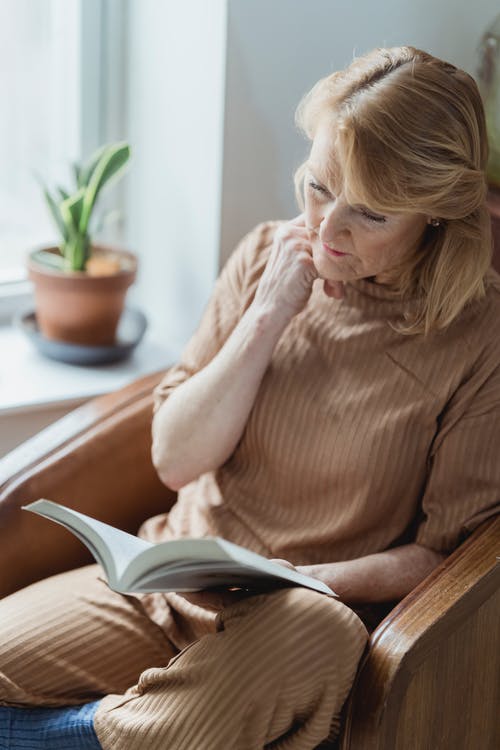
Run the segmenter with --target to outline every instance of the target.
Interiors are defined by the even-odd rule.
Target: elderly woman
[[[297,587],[271,591],[122,596],[108,590],[94,565],[38,584],[5,599],[1,606],[0,697],[11,737],[22,737],[23,725],[42,727],[47,747],[158,748],[223,750],[227,748],[309,750],[338,733],[340,712],[352,683],[371,628],[366,606],[399,600],[411,590],[484,519],[498,512],[500,417],[499,278],[490,269],[491,244],[484,171],[487,155],[484,115],[476,84],[465,72],[412,47],[376,50],[317,83],[298,108],[298,123],[312,141],[311,152],[295,177],[302,213],[292,221],[262,223],[242,240],[221,274],[199,329],[157,390],[153,430],[153,460],[164,483],[180,492],[171,513],[148,521],[140,533],[154,541],[188,536],[220,535],[326,582],[338,593],[338,599]],[[65,719],[68,704],[72,706],[73,725]]]

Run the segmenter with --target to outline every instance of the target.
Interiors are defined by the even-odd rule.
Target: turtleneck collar
[[[401,304],[405,301],[400,292],[392,287],[388,285],[381,284],[376,282],[371,278],[363,278],[350,281],[345,283],[345,290],[346,296],[354,301],[357,298],[369,298],[386,302],[392,302]],[[406,302],[410,301],[406,298]]]

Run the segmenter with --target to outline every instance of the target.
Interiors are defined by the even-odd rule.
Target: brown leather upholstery
[[[473,535],[392,611],[372,633],[369,646],[344,712],[344,728],[338,744],[342,750],[496,750],[500,745],[498,714],[500,675],[500,629],[497,622],[500,609],[500,571],[497,556],[500,552],[500,517],[485,522]],[[81,544],[63,528],[21,510],[19,506],[43,496],[80,509],[127,530],[135,531],[143,519],[169,508],[176,497],[158,481],[150,460],[151,390],[161,375],[147,377],[118,392],[89,402],[0,460],[0,596],[49,574],[84,564],[89,558]]]
[[[176,496],[160,482],[152,465],[150,455],[150,440],[152,409],[152,390],[162,373],[142,379],[114,394],[94,399],[49,427],[0,460],[0,596],[48,575],[75,567],[90,561],[90,555],[77,539],[63,528],[29,513],[18,511],[21,506],[42,496],[57,501],[134,533],[144,519],[169,509]]]

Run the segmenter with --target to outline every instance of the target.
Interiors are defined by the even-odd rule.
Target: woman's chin
[[[315,266],[318,273],[319,278],[325,281],[338,282],[344,282],[353,280],[357,278],[357,275],[350,269],[338,269],[332,268],[332,264],[328,264],[319,262],[315,262]]]
[[[319,252],[313,252],[313,261],[320,278],[326,280],[343,282],[356,278],[356,275],[351,268],[347,267],[345,260],[340,259],[326,258],[323,250]]]

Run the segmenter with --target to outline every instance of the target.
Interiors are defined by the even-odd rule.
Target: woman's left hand
[[[298,573],[320,580],[324,581],[321,575],[321,566],[310,565],[300,566],[296,566],[286,560],[282,559],[271,559],[270,562],[274,562],[282,565]]]
[[[249,589],[234,587],[226,587],[214,588],[202,591],[196,592],[183,593],[182,596],[187,599],[193,604],[218,611],[239,601],[248,597],[260,593],[258,585],[255,589]],[[268,561],[279,564],[291,570],[313,577],[317,577],[321,580],[318,576],[313,574],[314,566],[295,566],[290,562],[284,559],[278,558],[273,558]]]
[[[324,580],[321,574],[322,566],[310,565],[300,566],[296,566],[286,560],[282,559],[271,559],[270,561],[283,565],[283,566],[302,574],[320,580]]]
[[[296,567],[291,563],[288,561],[284,559],[278,558],[274,558],[269,560],[271,562],[279,564],[290,569],[294,570],[298,572]]]

